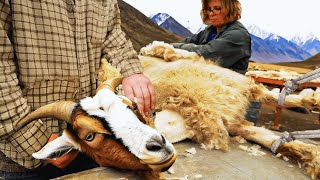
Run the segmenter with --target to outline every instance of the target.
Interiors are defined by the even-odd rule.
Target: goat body
[[[256,127],[250,122],[245,120],[245,116],[246,110],[250,101],[267,101],[277,102],[278,94],[267,89],[262,85],[255,83],[253,79],[224,68],[219,67],[210,61],[206,61],[195,53],[174,49],[171,45],[159,42],[154,43],[142,48],[140,58],[142,64],[144,68],[144,72],[151,80],[155,88],[157,99],[156,109],[157,113],[155,117],[154,123],[157,130],[171,141],[176,142],[188,138],[201,144],[204,149],[220,149],[224,151],[229,151],[229,136],[240,136],[248,140],[253,141],[271,150],[272,143],[280,138],[271,131],[261,127]],[[282,144],[276,151],[289,157],[293,157],[297,160],[307,169],[307,173],[313,178],[318,177],[320,170],[320,160],[319,156],[320,152],[320,148],[314,145],[304,143],[296,140],[291,142]],[[305,106],[307,102],[296,100],[293,103],[289,95],[285,104],[293,104],[299,106]],[[309,107],[320,106],[314,101],[307,101]],[[100,77],[101,81],[109,77]]]

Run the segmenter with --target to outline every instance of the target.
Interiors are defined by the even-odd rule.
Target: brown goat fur
[[[290,157],[293,159],[298,159],[301,166],[306,168],[306,172],[310,175],[312,179],[316,179],[318,175],[319,177],[320,172],[319,165],[320,167],[319,157],[320,147],[312,144],[308,144],[298,141],[292,141],[294,142],[290,142],[286,143],[278,149],[278,152],[285,156]]]

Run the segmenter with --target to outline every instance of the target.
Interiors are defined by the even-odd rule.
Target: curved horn
[[[72,112],[75,107],[78,104],[71,101],[56,101],[58,102],[51,103],[41,107],[30,113],[25,117],[19,120],[14,122],[14,128],[17,130],[34,120],[39,118],[52,117],[57,119],[67,121],[65,122],[71,123],[71,118]]]
[[[122,83],[123,78],[121,77],[116,77],[114,78],[113,78],[109,80],[104,81],[103,83],[99,85],[96,91],[97,92],[102,89],[104,88],[108,88],[112,91],[114,92],[117,86]]]

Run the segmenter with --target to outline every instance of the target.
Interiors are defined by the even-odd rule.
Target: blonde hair
[[[225,9],[225,22],[226,24],[240,19],[242,11],[241,4],[238,0],[220,0],[221,3],[223,8]],[[202,8],[200,14],[203,22],[208,25],[210,24],[208,20],[209,16],[209,15],[207,12],[208,7],[208,3],[213,0],[202,0]]]

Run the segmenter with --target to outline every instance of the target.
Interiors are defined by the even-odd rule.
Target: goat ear
[[[46,144],[41,150],[37,152],[32,154],[33,157],[37,159],[55,159],[61,157],[65,155],[73,149],[78,149],[79,151],[79,144],[74,141],[73,138],[70,138],[70,133],[66,132],[68,130],[65,130],[62,136],[61,136]]]

